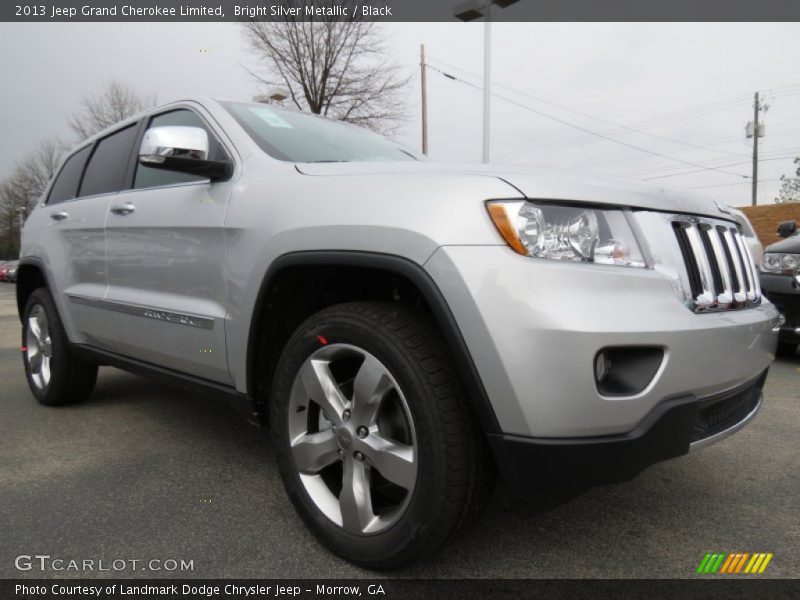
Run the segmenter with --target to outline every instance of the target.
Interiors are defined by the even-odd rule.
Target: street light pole
[[[19,217],[19,250],[21,251],[22,238],[22,234],[27,210],[26,207],[18,207],[17,210]]]
[[[426,155],[428,154],[428,131],[427,98],[427,68],[425,56],[425,47],[423,43],[420,48],[421,86],[421,106],[422,112],[421,116],[422,124],[422,153]]]
[[[465,0],[455,6],[453,15],[458,19],[466,22],[476,20],[482,17],[485,19],[484,38],[484,71],[483,94],[483,134],[482,163],[488,163],[490,158],[490,111],[491,89],[491,12],[492,4],[504,9],[520,0]]]
[[[491,96],[491,8],[492,2],[489,0],[486,5],[485,14],[484,43],[484,66],[483,99],[483,138],[482,163],[488,163],[490,156],[490,126],[491,112],[490,108]]]

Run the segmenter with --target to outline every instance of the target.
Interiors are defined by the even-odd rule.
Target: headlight
[[[769,252],[763,255],[762,264],[762,271],[773,273],[791,274],[800,273],[800,254],[788,254]]]
[[[519,254],[532,257],[557,260],[636,267],[645,267],[645,262],[624,210],[588,208],[515,200],[511,201],[493,201],[487,204],[489,215],[500,233],[511,248]]]

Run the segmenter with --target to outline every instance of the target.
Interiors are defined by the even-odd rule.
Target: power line
[[[643,181],[651,181],[651,180],[667,178],[696,173],[707,169],[697,169],[697,170],[677,172],[677,173],[661,175],[650,177],[642,178]],[[760,158],[758,162],[762,162],[778,160],[787,160],[795,157],[795,155],[787,155],[783,156],[766,158]],[[721,167],[736,166],[744,164],[750,164],[751,160],[723,164],[715,166]]]
[[[492,95],[507,102],[525,110],[583,132],[590,135],[642,152],[688,166],[698,167],[702,170],[712,170],[739,177],[748,178],[748,176],[712,167],[705,167],[696,163],[676,158],[617,139],[570,122],[527,105],[523,104],[505,96],[494,93]],[[481,91],[481,87],[469,82],[446,73],[435,67],[428,65],[429,68],[452,80],[456,81]]]
[[[633,123],[632,127],[643,128],[650,128],[668,125],[735,108],[739,108],[742,102],[749,98],[749,93],[727,99],[670,114],[657,118]],[[591,139],[586,136],[580,136],[550,143],[499,155],[507,158],[515,154],[520,157],[529,154],[538,154],[571,148],[589,143]],[[777,90],[789,89],[786,92],[773,96],[774,99],[792,95],[800,94],[800,84],[795,84],[772,89]],[[608,130],[603,133],[609,134],[622,133],[614,130]]]
[[[691,113],[676,113],[670,118],[666,120],[659,120],[645,121],[634,123],[633,127],[646,128],[654,128],[687,120],[730,109],[739,107],[744,98],[738,98],[724,104],[709,105],[701,110],[697,110]],[[580,136],[516,151],[512,154],[522,155],[531,154],[538,154],[580,146],[590,142],[591,138],[587,136]],[[603,132],[608,135],[623,135],[624,131],[617,129],[610,129]]]
[[[739,182],[729,183],[723,184],[707,185],[701,186],[697,186],[686,188],[690,190],[695,189],[706,189],[732,186],[745,184],[749,184],[749,181],[743,181]],[[770,179],[768,180],[760,180],[761,183],[770,182],[774,182],[781,181],[781,179]]]
[[[737,156],[746,156],[742,153],[712,148],[660,135],[639,129],[631,126],[619,124],[615,122],[580,111],[572,109],[545,99],[494,81],[493,85],[499,87],[544,104],[587,118],[604,123],[629,132],[636,133],[644,135],[693,148]],[[474,74],[457,67],[452,67],[458,70],[474,77],[479,77]],[[443,64],[447,64],[437,59],[428,59]]]
[[[652,167],[635,171],[616,174],[616,176],[623,177],[639,177],[645,175],[653,175],[668,174],[682,168],[676,165],[670,166],[662,166]],[[792,157],[800,153],[800,148],[795,148],[790,147],[786,148],[776,149],[763,153],[764,156],[769,157],[788,152],[793,152]],[[712,165],[720,167],[725,166],[724,164],[715,164],[722,159],[716,158],[696,162],[703,165]]]
[[[656,127],[706,115],[711,113],[738,107],[745,99],[749,98],[749,94],[744,94],[702,105],[685,109],[659,117],[645,120],[629,125],[619,125],[607,120],[563,106],[502,84],[496,83],[497,86],[538,101],[581,116],[614,125],[616,129],[600,132],[607,136],[622,135],[624,130],[630,133],[638,133],[699,149],[737,156],[745,156],[744,153],[728,151],[695,144],[643,131],[642,127]],[[593,134],[589,136],[582,136],[499,154],[498,157],[506,159],[519,158],[526,155],[566,149],[578,145],[582,145],[597,137]],[[787,95],[800,94],[800,82],[770,89],[769,92],[783,92],[772,97],[781,97]],[[434,58],[433,61],[474,77],[478,76],[459,67]],[[442,72],[447,78],[456,79],[452,75]]]
[[[734,103],[750,98],[750,93],[746,93],[694,107],[688,107],[675,112],[660,116],[647,119],[630,124],[631,127],[640,127],[665,120],[670,120],[676,117],[680,117],[686,113],[712,108],[718,105]],[[478,76],[459,67],[435,58],[431,60],[477,78]],[[783,90],[789,88],[800,87],[800,83],[771,88],[771,91]]]

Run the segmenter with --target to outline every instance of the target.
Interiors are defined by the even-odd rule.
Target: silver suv
[[[717,441],[751,421],[762,403],[761,390],[776,347],[777,310],[762,296],[754,263],[729,208],[703,198],[629,183],[519,167],[438,164],[377,135],[341,123],[269,106],[199,98],[170,104],[129,119],[83,143],[69,155],[25,226],[17,286],[25,370],[33,395],[46,406],[78,401],[92,393],[99,365],[109,365],[178,382],[182,387],[225,395],[257,423],[270,425],[275,459],[292,502],[307,525],[329,548],[352,562],[372,568],[394,568],[437,551],[479,515],[498,472],[512,500],[525,502],[551,489],[574,490],[632,478],[645,467]]]

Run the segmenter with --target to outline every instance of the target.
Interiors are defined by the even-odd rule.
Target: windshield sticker
[[[262,107],[252,107],[250,110],[268,124],[272,127],[287,128],[293,128],[290,124],[270,109]]]

